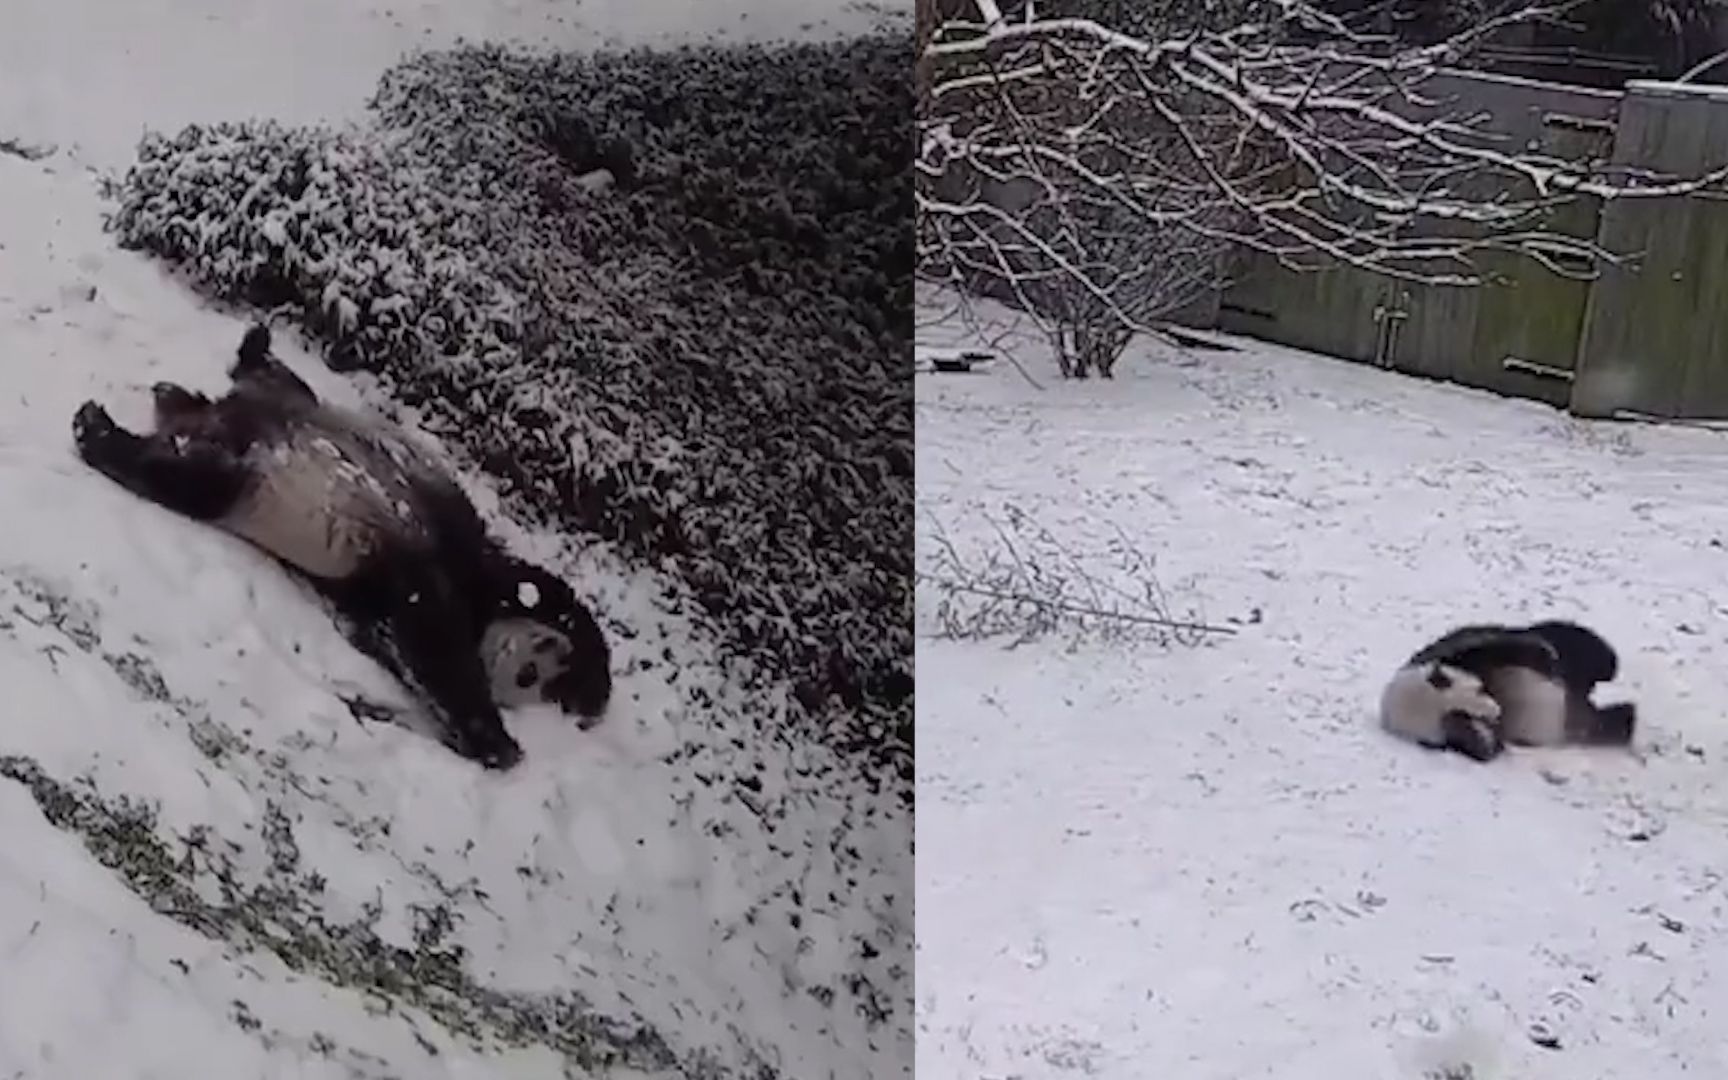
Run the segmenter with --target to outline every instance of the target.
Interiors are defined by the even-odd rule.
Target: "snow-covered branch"
[[[919,603],[930,598],[935,635],[952,640],[1006,639],[1018,646],[1058,633],[1075,640],[1133,641],[1163,645],[1198,646],[1211,637],[1234,635],[1241,620],[1213,624],[1192,613],[1177,613],[1160,584],[1151,558],[1118,526],[1107,549],[1114,566],[1101,574],[1094,558],[1082,557],[1015,504],[1006,504],[1000,521],[986,512],[979,516],[991,534],[991,541],[963,554],[941,521],[931,517],[921,531]]]
[[[1029,19],[989,2],[932,27],[924,53],[933,75],[921,107],[917,199],[921,271],[976,287],[984,278],[1016,293],[1057,288],[1130,327],[1149,327],[1192,296],[1165,293],[1166,283],[1190,286],[1217,271],[1232,250],[1262,251],[1291,266],[1343,263],[1409,280],[1466,286],[1481,281],[1478,259],[1485,252],[1514,252],[1576,277],[1615,257],[1590,239],[1551,229],[1553,211],[1574,198],[1664,197],[1687,194],[1728,179],[1728,167],[1691,177],[1630,177],[1592,159],[1571,160],[1495,133],[1485,115],[1467,115],[1441,98],[1437,76],[1469,50],[1510,25],[1558,17],[1570,4],[1524,6],[1485,20],[1440,43],[1413,49],[1357,32],[1307,0],[1243,0],[1226,26],[1185,26],[1139,35],[1080,16]],[[1160,264],[1152,283],[1145,263]]]

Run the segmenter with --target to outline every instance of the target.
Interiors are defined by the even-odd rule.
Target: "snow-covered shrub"
[[[856,751],[864,774],[911,792],[912,418],[906,361],[912,332],[908,38],[886,34],[828,44],[545,56],[480,46],[414,56],[382,77],[371,127],[338,131],[239,121],[144,138],[135,165],[111,184],[111,226],[123,244],[176,262],[200,288],[225,301],[289,311],[324,345],[333,368],[375,370],[529,511],[565,526],[594,531],[680,575],[730,642],[794,683],[810,731],[777,733]]]

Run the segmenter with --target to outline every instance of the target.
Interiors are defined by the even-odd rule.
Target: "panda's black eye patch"
[[[1432,687],[1441,690],[1450,688],[1453,682],[1452,678],[1440,667],[1436,666],[1430,670],[1427,680]]]
[[[559,647],[559,642],[551,637],[546,637],[537,642],[533,650],[536,653],[542,655],[555,655]]]
[[[515,680],[516,684],[519,688],[525,689],[535,684],[538,680],[538,668],[530,662],[518,670]]]

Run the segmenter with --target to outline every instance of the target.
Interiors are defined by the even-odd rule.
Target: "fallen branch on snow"
[[[1108,611],[1093,607],[1039,599],[1022,594],[1014,594],[979,586],[967,585],[930,575],[918,574],[919,580],[928,582],[945,592],[952,594],[956,593],[1003,601],[1036,605],[1055,613],[1063,613],[1165,628],[1211,634],[1233,635],[1237,630],[1231,627],[1116,611]]]
[[[1016,646],[1059,632],[1117,642],[1136,638],[1162,645],[1195,645],[1210,637],[1235,634],[1235,628],[1173,613],[1154,570],[1153,559],[1142,551],[1118,527],[1110,551],[1117,564],[1115,573],[1102,577],[1045,528],[1033,524],[1026,513],[1011,504],[1006,507],[1006,524],[985,517],[999,542],[974,560],[962,555],[940,522],[932,520],[925,537],[933,548],[916,574],[921,589],[928,586],[940,597],[934,613],[940,637],[958,641],[1009,637]]]

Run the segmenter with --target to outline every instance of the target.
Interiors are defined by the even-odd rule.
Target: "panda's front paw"
[[[515,767],[523,758],[523,752],[518,743],[506,735],[503,740],[492,745],[477,755],[477,760],[488,769],[506,771]]]
[[[499,724],[495,730],[489,730],[484,733],[476,731],[457,731],[452,733],[451,746],[456,752],[469,759],[477,762],[489,769],[503,771],[511,769],[521,761],[523,753],[519,745]]]
[[[81,443],[90,437],[97,436],[112,429],[116,426],[104,406],[93,400],[87,400],[77,411],[73,419],[73,430],[75,438]]]
[[[88,462],[101,456],[101,449],[119,429],[105,408],[94,401],[86,401],[75,414],[72,425],[73,436],[81,457]]]
[[[1446,716],[1443,721],[1447,746],[1481,763],[1491,760],[1503,753],[1505,745],[1499,724],[1495,721],[1461,712],[1455,712]]]

